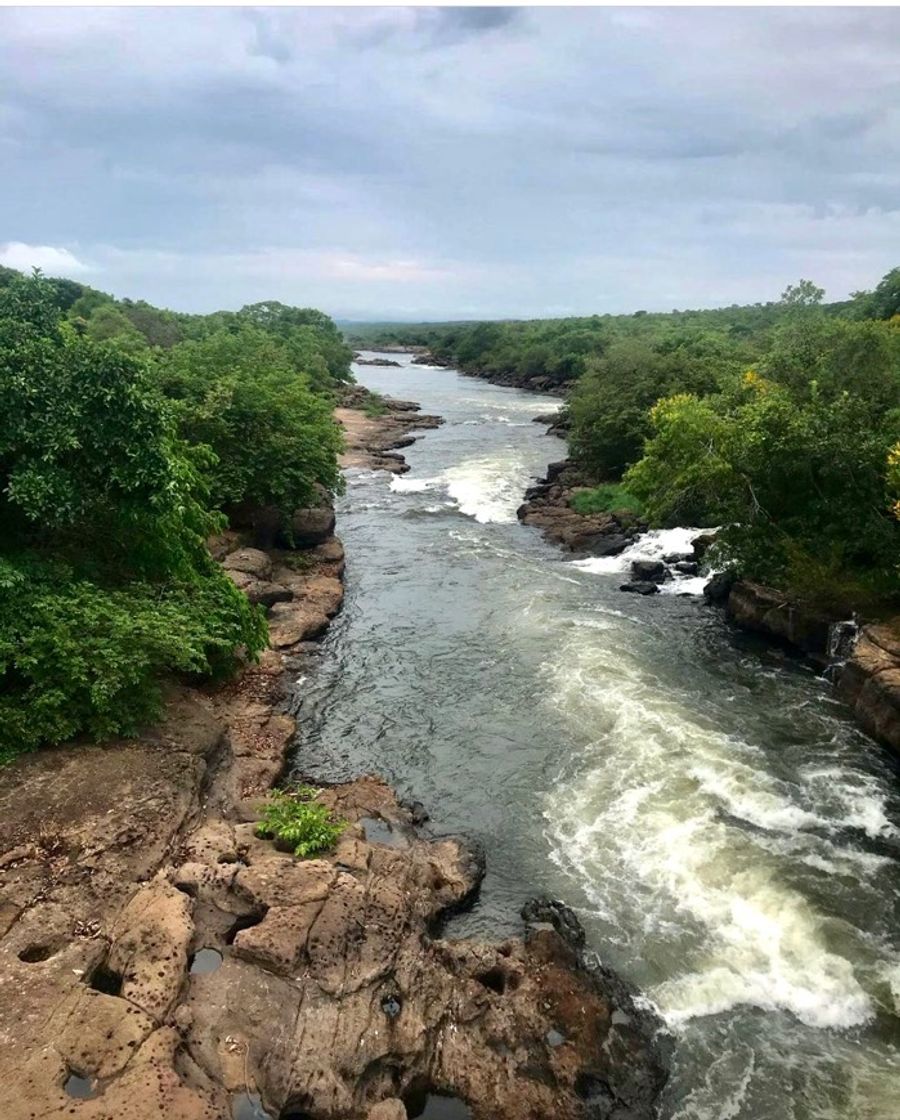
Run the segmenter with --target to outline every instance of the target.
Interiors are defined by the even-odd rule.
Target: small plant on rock
[[[321,791],[306,785],[292,790],[274,791],[256,827],[257,835],[274,840],[277,845],[289,848],[297,857],[304,858],[332,849],[347,825],[345,821],[336,819],[329,808],[315,800]]]

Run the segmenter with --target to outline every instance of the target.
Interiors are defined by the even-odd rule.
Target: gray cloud
[[[875,282],[900,256],[900,12],[888,9],[518,9],[505,8],[259,9],[102,9],[0,9],[0,241],[69,255],[90,270],[90,282],[120,293],[200,310],[268,297],[321,305],[336,315],[434,317],[547,314],[694,306],[771,298],[802,274],[820,281],[834,298]]]

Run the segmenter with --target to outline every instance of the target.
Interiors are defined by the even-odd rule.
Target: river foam
[[[678,527],[672,529],[652,530],[640,535],[633,544],[616,556],[590,557],[570,562],[571,566],[591,574],[625,574],[630,572],[632,562],[639,560],[659,560],[668,555],[692,555],[692,540],[706,529]],[[659,585],[663,594],[701,595],[710,574],[702,576],[685,576],[673,571],[673,578]]]
[[[605,619],[603,645],[572,637],[560,658],[548,667],[557,706],[592,736],[577,765],[546,796],[545,814],[556,861],[578,880],[594,907],[653,935],[647,945],[665,943],[673,909],[682,915],[677,940],[683,966],[651,988],[650,995],[671,1026],[745,1005],[787,1011],[814,1028],[847,1028],[867,1022],[874,1014],[873,1001],[856,976],[852,962],[831,946],[830,919],[785,878],[793,840],[801,834],[814,850],[821,844],[825,863],[835,844],[809,833],[809,829],[836,827],[828,798],[816,800],[816,784],[788,784],[772,776],[758,747],[707,726],[693,715],[687,700],[651,679],[627,648],[627,636],[615,619]],[[883,808],[872,802],[856,811],[874,824]],[[878,869],[859,862],[855,874]]]
[[[522,493],[530,477],[527,465],[513,448],[501,453],[490,456],[468,458],[433,477],[415,478],[406,475],[392,477],[390,485],[391,491],[402,494],[416,494],[441,490],[461,513],[482,524],[514,524]]]

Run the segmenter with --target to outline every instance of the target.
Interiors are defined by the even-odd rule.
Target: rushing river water
[[[404,476],[351,470],[338,526],[347,550],[347,598],[319,656],[321,663],[299,687],[302,704],[297,770],[334,779],[375,771],[430,809],[434,831],[474,834],[488,850],[488,873],[478,905],[448,929],[448,936],[509,934],[523,899],[544,890],[575,906],[601,959],[638,985],[667,1021],[674,1037],[673,1071],[660,1115],[673,1120],[896,1120],[900,1117],[900,783],[887,755],[855,729],[823,680],[805,666],[731,631],[718,611],[695,597],[668,593],[648,599],[622,594],[613,564],[577,564],[515,520],[523,490],[566,448],[531,419],[558,401],[414,365],[397,369],[357,367],[358,380],[374,389],[418,402],[447,421],[404,452],[412,469]]]

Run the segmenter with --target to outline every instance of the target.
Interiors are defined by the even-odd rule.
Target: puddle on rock
[[[380,818],[370,817],[363,817],[359,822],[364,831],[365,839],[370,842],[398,848],[408,848],[408,840],[400,831],[395,829],[389,822]]]
[[[472,1120],[472,1113],[468,1105],[460,1097],[435,1093],[421,1094],[405,1101],[409,1120]]]
[[[271,1114],[265,1110],[258,1094],[245,1092],[235,1095],[233,1100],[232,1111],[233,1120],[272,1120]]]
[[[71,1072],[64,1084],[64,1090],[70,1097],[78,1099],[91,1099],[98,1096],[100,1090],[97,1084],[93,1079],[81,1076]]]
[[[189,970],[191,974],[204,974],[216,971],[221,965],[223,960],[223,956],[218,950],[210,948],[204,948],[197,951],[192,957]]]

